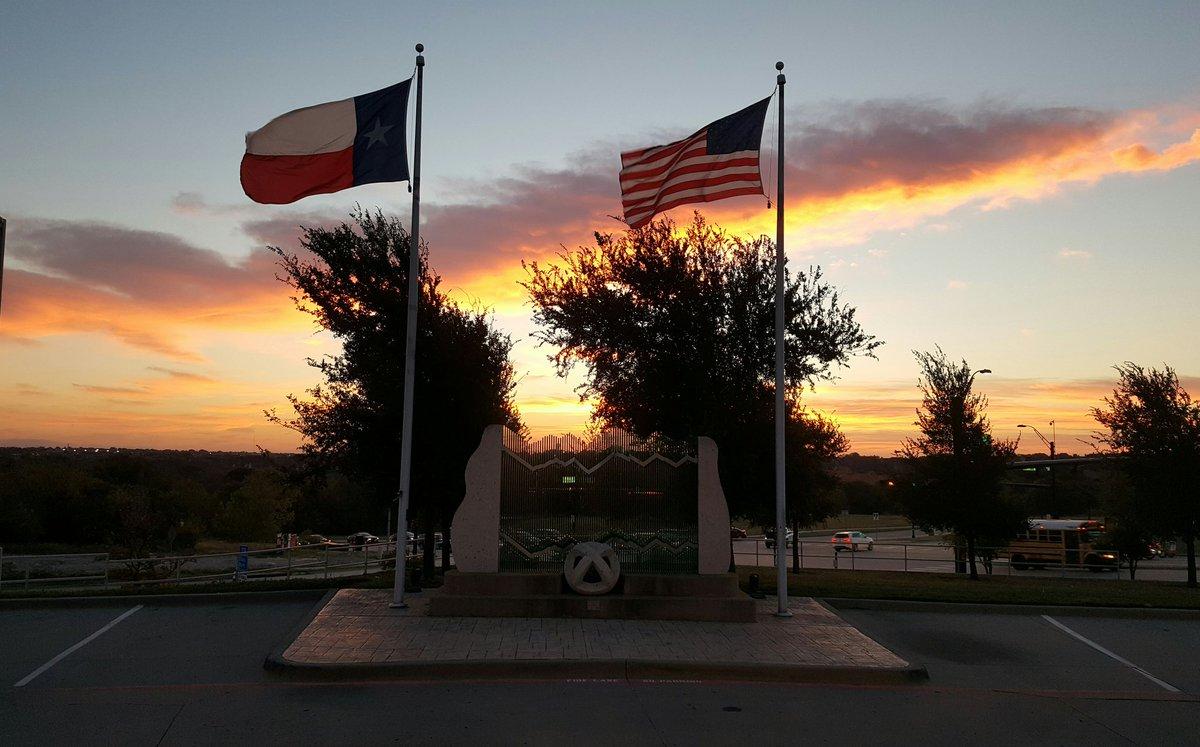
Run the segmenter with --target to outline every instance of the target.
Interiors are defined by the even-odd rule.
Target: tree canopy
[[[349,221],[332,228],[304,228],[299,253],[270,247],[279,256],[280,280],[296,290],[295,303],[342,343],[341,353],[307,361],[324,379],[304,395],[288,395],[296,416],[287,418],[271,411],[268,417],[304,435],[302,449],[317,466],[335,468],[370,484],[381,512],[396,493],[399,475],[407,305],[408,254],[412,249],[409,235],[398,219],[357,209]],[[426,531],[439,519],[444,527],[463,493],[463,470],[486,425],[500,422],[520,431],[522,426],[511,396],[516,381],[510,358],[512,339],[495,329],[487,311],[463,308],[441,291],[441,279],[428,265],[427,251],[422,249],[414,410],[412,509],[423,514]]]
[[[914,352],[921,370],[922,406],[917,412],[920,435],[906,440],[898,454],[906,458],[909,473],[902,492],[907,514],[915,523],[929,530],[951,530],[965,545],[972,578],[977,578],[976,558],[980,547],[1005,545],[1027,523],[1022,508],[1003,493],[1001,484],[1009,461],[1015,452],[1015,442],[993,439],[990,424],[986,416],[987,397],[972,390],[976,373],[965,360],[955,364],[939,347],[935,352]]]
[[[735,514],[757,517],[768,516],[773,494],[774,302],[774,244],[765,237],[740,239],[707,222],[698,214],[685,228],[666,218],[618,235],[597,233],[593,245],[561,253],[557,264],[528,263],[525,283],[539,328],[533,337],[556,351],[550,356],[562,376],[580,364],[587,371],[578,394],[594,403],[594,418],[605,426],[617,427],[645,437],[658,433],[676,440],[711,435],[721,448],[721,469],[726,495]],[[853,309],[823,277],[818,267],[789,275],[785,298],[789,431],[795,444],[816,447],[815,453],[840,453],[846,447],[831,422],[803,417],[798,402],[803,387],[830,379],[855,356],[870,356],[881,343],[862,329]],[[789,499],[799,508],[807,482],[799,477],[789,482]]]
[[[1093,408],[1092,414],[1109,432],[1098,437],[1101,442],[1125,457],[1123,464],[1132,484],[1135,499],[1124,507],[1127,520],[1160,532],[1179,533],[1188,551],[1188,586],[1197,587],[1195,542],[1200,526],[1200,403],[1193,401],[1170,366],[1161,369],[1147,368],[1128,362],[1116,367],[1119,379],[1112,396],[1105,398],[1101,407]]]

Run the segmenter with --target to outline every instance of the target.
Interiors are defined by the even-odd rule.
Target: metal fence
[[[612,544],[626,572],[695,573],[698,567],[697,462],[693,445],[661,440],[645,441],[618,430],[607,430],[586,440],[574,436],[548,437],[530,443],[506,428],[501,458],[500,569],[506,571],[561,571],[565,551],[578,542],[593,541]]]
[[[864,545],[856,550],[845,548],[840,549],[828,539],[813,539],[787,544],[787,568],[944,573],[962,572],[968,564],[964,556],[956,557],[954,545],[934,542],[915,542],[875,541],[870,551]],[[978,572],[983,574],[1037,577],[1129,579],[1127,564],[1111,560],[1099,563],[1029,560],[1015,563],[1002,555],[1009,549],[984,547],[978,550],[993,555],[989,560],[977,559]],[[751,538],[732,541],[735,563],[742,566],[774,566],[774,550],[764,539]],[[1163,573],[1182,576],[1187,566],[1160,559],[1139,561],[1136,578],[1161,580]]]
[[[106,553],[29,555],[7,554],[0,547],[0,590],[73,587],[105,587],[259,580],[287,580],[300,577],[328,578],[369,574],[392,569],[395,563],[395,542],[385,541],[362,545],[327,543],[231,552],[121,559]],[[407,542],[407,557],[418,558],[420,539]]]

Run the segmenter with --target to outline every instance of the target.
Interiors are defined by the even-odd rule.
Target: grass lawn
[[[181,594],[227,593],[345,588],[392,589],[394,574],[389,571],[365,577],[360,576],[338,577],[327,579],[315,577],[286,580],[252,580],[236,582],[166,584],[143,584],[104,588],[59,590],[43,588],[39,589],[13,589],[0,592],[0,600],[9,599],[50,598],[67,596],[74,597]],[[430,588],[441,584],[440,577],[425,586]]]
[[[788,593],[800,596],[980,603],[1133,607],[1150,607],[1200,609],[1200,590],[1189,589],[1181,582],[1141,581],[1133,582],[1108,579],[1072,579],[992,576],[973,581],[964,576],[952,574],[803,569],[789,577]],[[775,571],[769,567],[740,567],[738,571],[742,588],[746,590],[750,573],[759,573],[762,590],[770,596],[775,587]]]
[[[251,542],[241,543],[209,538],[198,541],[194,550],[190,552],[169,553],[182,555],[193,554],[205,554],[238,553],[242,545],[246,545],[250,551],[272,549],[277,548],[274,542]]]
[[[880,514],[878,519],[874,518],[873,514],[850,514],[845,516],[836,515],[804,528],[812,530],[860,530],[868,533],[872,527],[887,527],[910,526],[908,518],[898,515]]]

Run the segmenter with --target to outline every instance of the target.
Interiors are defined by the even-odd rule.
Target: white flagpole
[[[776,307],[775,312],[775,410],[776,558],[778,608],[775,614],[780,617],[791,617],[788,607],[786,553],[786,469],[785,431],[786,421],[785,381],[785,294],[784,203],[784,88],[786,81],[783,72],[784,62],[776,62],[778,101],[777,192],[776,199],[777,221],[775,282]]]
[[[407,512],[410,501],[412,436],[413,423],[415,360],[419,299],[420,243],[419,245],[422,90],[424,60],[422,43],[415,46],[417,53],[416,62],[416,100],[413,171],[412,176],[412,207],[407,292],[407,321],[402,423],[401,470],[398,495],[395,574],[393,600],[390,606],[394,608],[407,608],[404,598],[407,545]]]

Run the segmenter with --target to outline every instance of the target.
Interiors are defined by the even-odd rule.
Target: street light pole
[[[1028,428],[1032,430],[1045,445],[1049,448],[1050,458],[1051,462],[1056,459],[1056,421],[1053,420],[1049,423],[1052,428],[1052,438],[1048,439],[1034,426],[1027,424],[1018,424],[1017,428]],[[1056,471],[1053,465],[1049,466],[1051,477],[1051,502],[1052,506],[1056,511],[1058,506],[1056,492]]]

